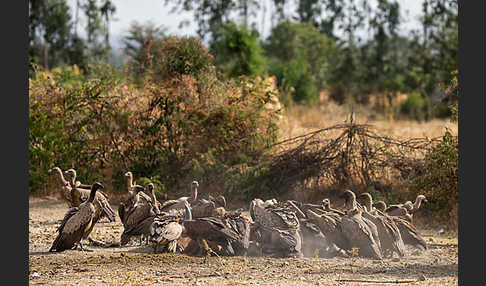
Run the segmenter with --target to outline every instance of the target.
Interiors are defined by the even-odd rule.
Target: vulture
[[[153,183],[149,183],[147,187],[151,193],[151,198],[155,213],[158,214],[160,213],[160,210],[161,204],[156,198],[154,187],[154,185]]]
[[[383,256],[390,254],[392,256],[394,251],[401,257],[405,256],[405,247],[398,228],[390,217],[373,208],[373,203],[371,195],[368,193],[363,193],[358,197],[363,204],[364,208],[362,216],[372,221],[376,225],[377,229]]]
[[[322,205],[325,211],[331,212],[343,216],[341,215],[345,215],[345,213],[339,210],[332,208],[331,205],[330,201],[327,197],[326,199],[322,200]]]
[[[274,200],[268,200],[264,202],[260,199],[254,199],[250,204],[250,215],[255,224],[253,229],[257,233],[253,235],[260,245],[262,253],[267,256],[278,257],[302,257],[302,239],[300,229],[300,223],[295,211],[287,206],[280,204]]]
[[[209,195],[208,196],[210,201],[214,203],[216,208],[219,207],[227,208],[226,207],[226,200],[224,196],[220,195],[215,198],[213,196]]]
[[[378,201],[372,204],[373,208],[382,212],[385,212],[386,207],[386,203],[383,201]]]
[[[328,248],[333,245],[340,249],[347,250],[351,250],[351,244],[346,234],[343,232],[341,224],[342,216],[345,216],[329,211],[317,211],[320,209],[306,209],[306,214],[309,219],[309,221],[317,225],[325,237],[328,244]]]
[[[251,224],[249,219],[238,212],[228,212],[221,216],[222,220],[226,225],[230,229],[234,231],[238,235],[238,239],[231,242],[233,248],[235,252],[235,255],[242,256],[247,256],[250,242],[250,238]]]
[[[152,200],[148,201],[142,200],[140,195],[142,188],[135,187],[134,201],[133,205],[129,205],[126,213],[123,213],[123,220],[124,230],[121,237],[120,245],[124,245],[128,243],[130,237],[135,236],[146,236],[149,232],[144,232],[140,230],[141,228],[146,230],[151,225],[150,221],[146,222],[146,227],[144,228],[141,224],[141,222],[148,218],[156,215],[155,209],[153,203],[152,205]]]
[[[197,181],[193,181],[191,184],[191,196],[189,197],[185,196],[174,200],[168,200],[162,203],[161,208],[160,206],[160,211],[165,212],[167,212],[171,210],[178,210],[183,212],[185,209],[185,207],[188,203],[190,207],[190,205],[197,200],[197,188],[199,187],[199,183]]]
[[[133,192],[133,188],[136,184],[137,183],[133,181],[133,173],[130,171],[129,171],[125,173],[125,176],[128,178],[127,185],[129,193],[132,192]],[[142,192],[138,195],[141,196],[141,199],[147,202],[151,201],[152,200],[151,197],[146,194]]]
[[[412,223],[411,221],[407,219],[407,216],[403,217],[397,216],[389,216],[398,228],[404,244],[413,246],[421,250],[426,250],[427,246],[426,242],[420,234],[416,227]],[[378,210],[386,209],[386,205],[382,200],[372,205]],[[386,212],[383,214],[387,214]]]
[[[88,190],[91,189],[91,185],[83,184],[82,185],[80,181],[76,181],[77,174],[75,170],[75,169],[72,168],[65,171],[63,172],[71,176],[71,180],[70,183],[72,188],[79,187],[79,188],[88,189]],[[97,191],[100,192],[102,191]]]
[[[426,250],[427,246],[426,242],[420,234],[417,228],[410,222],[406,220],[401,218],[402,217],[390,216],[393,220],[398,228],[404,244],[413,246],[421,250]]]
[[[87,238],[91,232],[95,224],[94,218],[95,212],[95,206],[93,202],[95,198],[96,191],[104,186],[97,182],[95,182],[91,188],[90,195],[88,199],[77,207],[69,209],[57,230],[58,234],[51,247],[48,252],[60,252],[68,249],[72,249],[75,245],[79,244],[80,248],[84,251],[81,242],[82,240]]]
[[[175,253],[177,251],[178,241],[184,229],[184,220],[180,224],[180,218],[176,216],[162,216],[164,217],[154,216],[149,228],[149,240],[153,245],[154,249],[154,253],[158,253],[161,247],[164,251],[165,249],[169,252]],[[183,219],[189,219],[187,216]]]
[[[131,191],[129,191],[128,195],[119,203],[118,212],[121,221],[124,226],[125,226],[128,212],[130,211],[133,206],[137,203],[138,199],[137,193],[141,192],[141,191],[145,190],[145,188],[139,185],[134,185]]]
[[[381,250],[379,242],[379,238],[377,233],[376,226],[375,227],[376,235],[371,226],[375,226],[373,223],[362,216],[363,211],[358,206],[355,194],[347,189],[343,194],[343,196],[346,200],[347,209],[345,214],[341,219],[341,225],[342,231],[348,239],[351,248],[359,248],[359,256],[375,259],[382,259]]]
[[[186,214],[186,218],[183,223],[184,229],[184,235],[189,237],[199,245],[199,249],[204,249],[207,251],[214,251],[208,247],[209,243],[211,242],[221,247],[221,252],[227,256],[233,256],[238,254],[232,246],[238,244],[238,240],[241,239],[239,233],[227,225],[221,218],[211,217],[193,218],[189,207],[186,203],[184,206]]]
[[[385,209],[385,211],[388,215],[401,217],[406,220],[410,222],[412,222],[413,214],[414,213],[420,208],[422,202],[428,202],[425,196],[423,195],[418,195],[414,203],[410,201],[406,201],[405,203],[396,205],[392,205]]]
[[[56,172],[58,175],[60,182],[60,191],[61,197],[68,205],[68,207],[74,207],[73,203],[72,202],[71,193],[72,187],[66,179],[64,178],[62,170],[58,167],[55,167],[48,170],[48,173]]]
[[[90,194],[91,185],[82,185],[81,183],[75,183],[76,173],[75,169],[70,169],[64,172],[65,173],[71,175],[71,187],[72,187],[70,195],[71,197],[71,205],[75,207],[78,206],[89,198]],[[97,222],[105,216],[110,222],[114,222],[116,216],[115,212],[112,208],[108,200],[108,196],[102,191],[97,191],[95,196],[94,203],[96,209],[94,221]],[[88,188],[86,189],[81,186],[85,186]]]

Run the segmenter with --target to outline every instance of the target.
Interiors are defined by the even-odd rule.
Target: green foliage
[[[451,134],[449,130],[446,130],[441,142],[430,151],[425,158],[426,162],[426,166],[422,175],[415,178],[411,184],[411,188],[421,193],[425,194],[429,202],[426,207],[433,214],[444,221],[457,225],[458,189],[458,137]]]
[[[263,56],[263,51],[258,40],[258,32],[254,29],[248,30],[244,25],[238,26],[233,22],[228,22],[222,27],[220,39],[212,43],[212,47],[211,49],[216,56],[215,61],[216,65],[229,77],[235,77],[243,75],[250,76],[256,76],[263,75],[265,68],[265,59]]]
[[[423,120],[424,118],[424,112],[425,102],[421,95],[417,92],[412,92],[414,93],[409,94],[407,99],[401,106],[401,113],[405,114],[412,118],[419,120]]]
[[[76,168],[83,181],[102,180],[111,191],[125,191],[126,179],[122,176],[128,170],[154,181],[162,199],[166,194],[175,195],[174,190],[186,189],[189,182],[195,179],[205,182],[214,182],[216,192],[225,192],[227,187],[236,190],[241,181],[227,186],[226,178],[244,177],[243,173],[239,174],[234,170],[245,171],[234,166],[246,166],[250,168],[257,165],[269,146],[276,142],[278,133],[277,120],[278,112],[266,107],[278,94],[268,86],[268,82],[259,78],[246,78],[218,80],[214,66],[187,69],[177,63],[166,68],[174,72],[170,76],[146,80],[140,85],[135,85],[109,65],[90,65],[86,75],[73,68],[35,72],[29,81],[30,121],[29,128],[30,192],[47,192],[47,170],[55,166]],[[173,38],[167,45],[165,58],[178,53],[184,55],[191,51],[200,55],[208,55],[198,41]],[[201,51],[194,51],[198,45]]]
[[[292,100],[297,103],[306,104],[311,106],[317,103],[318,97],[316,84],[313,77],[311,75],[308,70],[308,65],[306,60],[299,58],[301,59],[292,60],[285,64],[276,63],[269,72],[277,77],[277,83],[282,90],[290,90]]]
[[[270,63],[269,73],[277,77],[279,88],[282,90],[291,90],[292,96],[296,101],[312,105],[317,102],[318,92],[327,86],[330,76],[330,69],[337,54],[337,49],[334,41],[322,34],[313,25],[306,23],[294,23],[286,21],[280,23],[273,29],[264,46],[268,58]]]
[[[127,40],[135,39],[139,44],[143,39],[143,44],[137,47],[127,42],[125,49],[132,52],[133,58],[132,66],[137,74],[142,74],[159,82],[167,81],[173,78],[180,79],[183,75],[195,77],[196,78],[213,68],[213,57],[201,43],[200,39],[193,37],[181,37],[171,36],[162,38],[163,32],[159,29],[149,27],[139,32],[140,26],[132,26],[133,30]]]

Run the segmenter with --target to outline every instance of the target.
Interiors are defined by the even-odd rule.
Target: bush
[[[434,216],[445,222],[450,223],[454,226],[457,226],[458,220],[457,212],[458,202],[458,137],[451,134],[449,130],[446,130],[441,142],[436,146],[427,154],[425,159],[426,163],[424,172],[421,176],[417,177],[412,181],[411,188],[425,194],[428,199],[427,209]]]
[[[243,75],[250,76],[263,76],[266,68],[266,60],[263,56],[263,50],[260,46],[258,38],[259,35],[256,29],[248,30],[244,25],[238,26],[232,22],[228,22],[221,28],[221,38],[213,43],[211,49],[216,56],[216,66],[220,69],[229,77],[235,77]]]
[[[410,93],[406,101],[402,104],[400,109],[401,113],[406,115],[414,119],[420,120],[424,120],[425,112],[424,114],[425,101],[420,94],[416,92],[411,92],[413,93]]]
[[[126,178],[122,175],[130,169],[137,178],[146,177],[141,181],[155,180],[157,194],[163,199],[177,195],[180,190],[186,192],[191,181],[195,179],[200,181],[203,190],[214,190],[222,193],[230,186],[235,191],[242,180],[228,184],[228,180],[241,176],[237,172],[245,172],[245,168],[234,166],[247,166],[251,168],[258,164],[271,145],[276,142],[278,133],[277,124],[279,112],[266,106],[279,94],[269,86],[267,80],[243,77],[230,80],[218,80],[214,67],[204,60],[209,57],[204,48],[191,40],[173,38],[167,45],[165,59],[187,53],[194,54],[188,57],[194,64],[182,61],[180,57],[167,65],[165,76],[155,79],[145,79],[140,85],[136,85],[127,78],[123,78],[109,66],[96,65],[91,68],[91,74],[76,75],[69,69],[57,71],[36,71],[29,80],[29,157],[30,193],[47,194],[51,192],[47,170],[55,166],[65,169],[75,167],[82,182],[103,181],[108,192],[126,192]]]

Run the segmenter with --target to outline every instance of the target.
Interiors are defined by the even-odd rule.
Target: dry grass
[[[392,137],[399,139],[419,138],[426,137],[430,138],[439,137],[444,134],[445,128],[449,128],[454,135],[458,135],[458,124],[450,122],[448,119],[435,119],[425,122],[420,122],[413,120],[395,120],[387,118],[380,114],[376,114],[370,107],[362,106],[355,106],[353,111],[355,122],[361,124],[369,124],[373,125],[379,135]],[[280,141],[308,133],[319,129],[324,128],[345,122],[351,112],[351,108],[345,105],[341,106],[331,101],[329,101],[318,107],[311,108],[307,107],[294,107],[283,112],[284,116],[281,122]]]

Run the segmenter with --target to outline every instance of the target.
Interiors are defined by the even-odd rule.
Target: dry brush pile
[[[414,138],[402,140],[378,134],[372,125],[354,123],[352,114],[346,123],[335,125],[283,141],[273,146],[274,152],[265,168],[266,172],[255,180],[259,187],[255,187],[252,196],[265,194],[264,198],[283,197],[306,201],[317,201],[327,197],[336,198],[344,189],[350,189],[358,193],[369,192],[376,198],[391,202],[411,200],[418,194],[425,194],[429,198],[436,213],[428,212],[437,218],[448,219],[452,214],[452,220],[457,220],[457,154],[457,136],[452,136],[447,130],[444,138]],[[437,156],[442,161],[436,162]],[[448,153],[444,154],[446,146]]]

